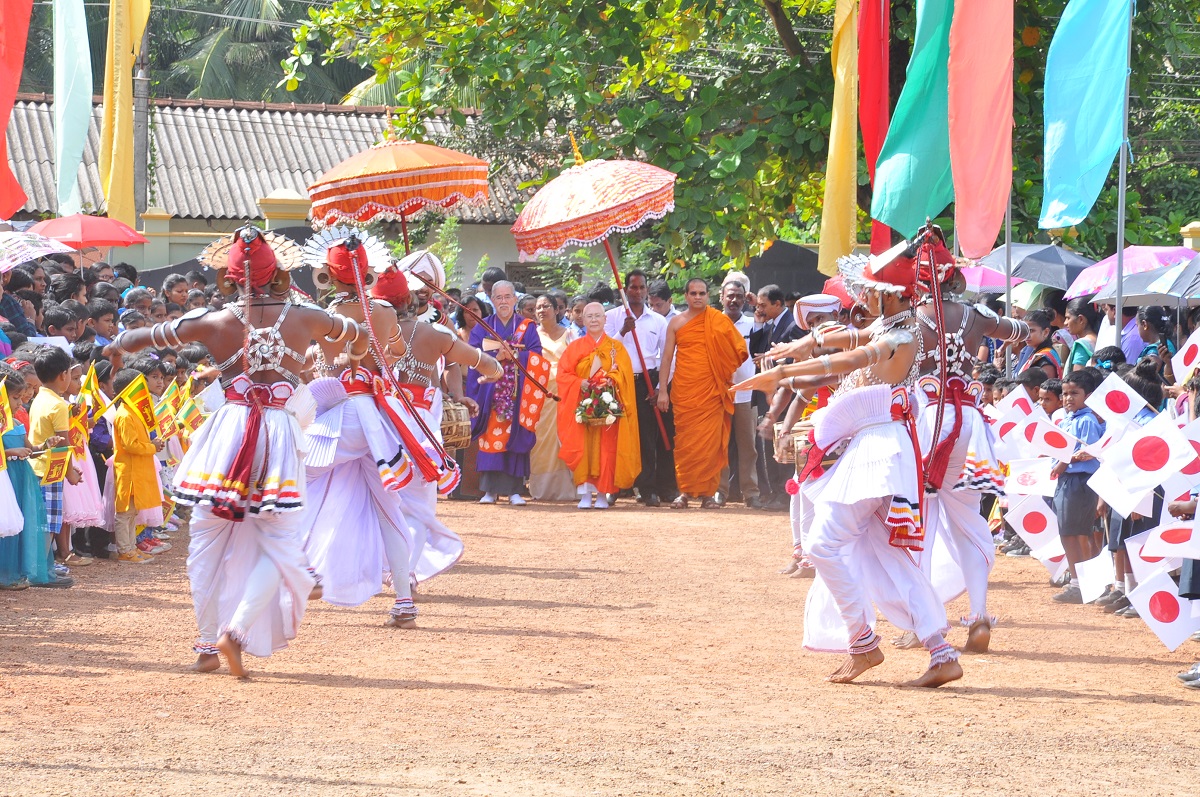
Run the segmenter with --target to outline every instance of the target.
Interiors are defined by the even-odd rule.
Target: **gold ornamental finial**
[[[572,131],[568,131],[568,133],[573,151],[575,160],[575,165],[582,165],[584,161],[575,137]]]

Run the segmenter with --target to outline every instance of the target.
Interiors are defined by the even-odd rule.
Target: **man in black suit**
[[[806,334],[795,321],[792,311],[785,302],[785,295],[778,285],[767,285],[758,290],[755,310],[756,328],[750,335],[749,345],[751,356],[763,355],[777,343],[794,341]],[[773,425],[767,422],[765,430],[762,425],[764,417],[769,407],[772,396],[757,391],[752,399],[760,422],[757,444],[761,497],[768,509],[788,509],[789,501],[785,487],[787,479],[791,476],[792,466],[776,462],[774,458]]]

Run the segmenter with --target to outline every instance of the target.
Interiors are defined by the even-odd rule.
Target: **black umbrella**
[[[1079,273],[1096,262],[1065,248],[1048,244],[1011,244],[1012,276],[1018,278],[1065,290],[1072,284]],[[1000,246],[978,261],[980,264],[1003,274],[1006,268],[1005,246]]]

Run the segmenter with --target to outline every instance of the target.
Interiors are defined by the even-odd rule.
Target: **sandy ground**
[[[249,659],[254,678],[188,674],[193,624],[180,546],[143,568],[104,562],[75,572],[81,584],[73,590],[0,593],[0,794],[284,794],[393,795],[889,794],[1184,795],[1197,793],[1200,693],[1179,688],[1174,676],[1200,654],[1195,642],[1169,654],[1140,621],[1103,616],[1096,608],[1054,605],[1044,571],[1034,560],[1001,558],[993,578],[993,610],[1003,617],[990,654],[965,658],[965,680],[935,692],[897,688],[926,664],[919,651],[896,652],[855,686],[832,686],[821,681],[837,659],[799,649],[806,582],[777,576],[789,539],[784,515],[729,509],[722,512],[651,510],[622,506],[603,514],[558,507],[511,508],[448,504],[444,516],[467,540],[468,554],[459,566],[422,589],[420,631],[397,631],[381,626],[390,601],[382,596],[355,610],[315,604],[294,646],[267,660]]]

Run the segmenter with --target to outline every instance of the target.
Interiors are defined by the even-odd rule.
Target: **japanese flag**
[[[1183,427],[1181,431],[1191,444],[1196,454],[1190,462],[1177,473],[1172,475],[1163,483],[1164,495],[1169,497],[1176,496],[1189,492],[1195,486],[1200,483],[1200,420],[1196,420]]]
[[[1130,493],[1139,493],[1158,487],[1172,475],[1187,467],[1196,456],[1196,452],[1189,440],[1168,416],[1161,414],[1140,428],[1130,428],[1119,441],[1109,446],[1101,456],[1103,464],[1100,470],[1109,469]]]
[[[1178,558],[1152,556],[1145,551],[1145,543],[1156,530],[1152,529],[1127,538],[1124,543],[1134,575],[1139,583],[1144,582],[1160,571],[1168,571],[1173,570],[1181,566],[1182,560]]]
[[[1125,519],[1135,513],[1148,516],[1153,512],[1153,489],[1146,489],[1136,493],[1128,489],[1114,469],[1102,465],[1087,481],[1088,486],[1115,511]]]
[[[1101,418],[1109,424],[1126,425],[1146,406],[1146,401],[1121,378],[1115,374],[1109,374],[1099,387],[1086,398],[1085,405],[1090,408]]]
[[[1045,458],[1011,460],[1009,464],[1009,474],[1006,480],[1006,493],[1013,495],[1035,495],[1051,497],[1055,494],[1056,481],[1051,474],[1051,470],[1054,464],[1052,460]]]
[[[1027,452],[1049,457],[1062,461],[1069,461],[1081,441],[1069,433],[1062,430],[1051,422],[1042,418],[1035,418],[1023,426],[1022,432],[1025,442],[1025,448]]]
[[[1098,556],[1092,559],[1075,563],[1075,571],[1079,582],[1079,586],[1084,603],[1090,603],[1103,595],[1106,587],[1111,583],[1114,571],[1113,560],[1113,554],[1107,548],[1103,548]]]
[[[1046,546],[1058,540],[1059,529],[1055,514],[1042,497],[1037,495],[1030,495],[1011,506],[1005,514],[1005,520],[1010,526],[1028,545],[1033,552],[1037,552]]]
[[[1058,579],[1068,568],[1068,563],[1059,537],[1055,537],[1053,542],[1040,550],[1032,552],[1033,557],[1037,559],[1047,570],[1050,574],[1052,579]]]
[[[1150,530],[1148,539],[1144,545],[1144,553],[1154,556],[1195,559],[1200,559],[1200,532],[1196,532],[1193,527],[1193,521],[1178,521]]]
[[[1104,434],[1095,442],[1084,446],[1081,450],[1086,452],[1099,459],[1101,454],[1105,450],[1113,443],[1117,441],[1122,437],[1127,426],[1119,425],[1107,425]]]
[[[998,417],[993,427],[998,437],[1006,441],[1023,423],[1029,414],[1017,408],[1012,408]]]
[[[1175,581],[1164,571],[1160,571],[1141,583],[1137,588],[1129,592],[1127,596],[1142,618],[1169,650],[1174,651],[1195,632],[1200,629],[1200,618],[1192,616],[1192,602],[1179,596]]]
[[[1172,358],[1172,370],[1177,384],[1183,385],[1190,377],[1192,373],[1200,362],[1200,329],[1196,329],[1190,336],[1184,344]]]
[[[1003,416],[1013,409],[1019,410],[1022,414],[1027,415],[1033,412],[1035,408],[1040,410],[1040,406],[1030,398],[1027,390],[1021,385],[1017,385],[1002,399],[996,403],[996,408]]]

